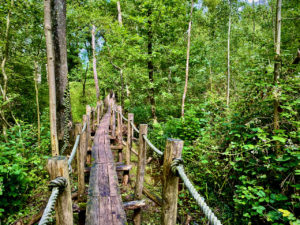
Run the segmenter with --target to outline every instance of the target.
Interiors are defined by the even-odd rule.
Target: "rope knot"
[[[55,187],[59,188],[59,191],[62,192],[67,186],[67,182],[66,178],[62,177],[57,177],[57,178],[49,182],[51,183],[47,186],[51,189],[55,188]]]
[[[174,175],[178,176],[178,174],[177,167],[184,164],[184,163],[183,159],[179,158],[175,158],[175,160],[174,158],[171,164],[171,171],[172,171]]]

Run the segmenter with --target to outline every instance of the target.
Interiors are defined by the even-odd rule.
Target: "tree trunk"
[[[39,102],[39,98],[38,81],[38,64],[35,60],[34,62],[34,81],[35,89],[36,105],[37,118],[38,128],[38,146],[40,147],[40,117]]]
[[[122,17],[121,8],[120,1],[117,1],[117,5],[118,15],[118,21],[120,26],[122,26]]]
[[[86,85],[87,75],[89,67],[89,62],[87,62],[87,65],[84,78],[83,85],[82,96],[85,98]]]
[[[148,9],[148,63],[147,61],[148,67],[148,74],[151,87],[150,86],[150,91],[149,96],[151,107],[152,116],[155,122],[156,120],[157,122],[156,112],[155,99],[154,92],[155,94],[154,87],[154,77],[153,79],[154,68],[152,58],[152,43],[153,39],[152,28],[152,23],[151,18],[150,18],[152,13],[151,9]]]
[[[55,53],[55,70],[56,98],[57,106],[56,104],[57,116],[57,130],[60,149],[65,148],[69,141],[67,137],[69,133],[68,125],[71,120],[71,109],[68,91],[68,75],[67,54],[66,31],[66,0],[54,0],[52,11],[53,37],[54,49]]]
[[[231,0],[229,0],[229,12],[228,29],[228,35],[227,52],[227,99],[226,97],[227,101],[226,101],[227,103],[227,107],[229,107],[230,101],[230,42],[231,26]]]
[[[185,102],[187,91],[188,85],[189,67],[190,48],[191,31],[192,23],[193,3],[194,3],[193,0],[192,1],[191,5],[190,18],[188,30],[187,51],[186,66],[185,83],[183,95],[182,99],[181,116],[184,117],[184,110]]]
[[[124,107],[124,85],[123,70],[122,68],[119,68],[120,75],[121,89],[121,106]],[[122,27],[123,26],[122,19],[122,15],[120,1],[117,1],[118,18],[119,25]]]
[[[274,94],[274,130],[278,130],[279,128],[279,109],[280,105],[279,100],[279,93],[278,89],[279,81],[281,70],[280,48],[281,38],[281,12],[282,0],[277,0],[276,13],[275,35],[275,54],[274,73],[274,89],[275,87]]]
[[[6,24],[5,39],[3,59],[1,64],[1,68],[3,77],[3,88],[2,92],[3,96],[3,102],[5,102],[7,97],[7,87],[8,77],[6,71],[6,63],[8,58],[9,46],[9,36],[10,24],[10,20],[11,12],[14,6],[14,0],[11,0],[11,4],[8,12]],[[2,109],[1,112],[3,123],[2,122],[3,135],[6,142],[7,142],[7,126],[6,122],[5,113],[4,109]]]
[[[56,103],[55,80],[55,64],[54,62],[55,58],[54,51],[54,47],[52,37],[51,13],[51,0],[44,0],[44,25],[46,42],[47,58],[48,81],[49,85],[49,100],[50,120],[51,142],[52,156],[55,156],[59,155],[58,142],[57,134],[56,119]]]
[[[95,44],[96,46],[95,41],[95,27],[96,26],[92,25],[92,47],[93,63],[93,69],[95,85],[96,91],[96,97],[98,102],[100,99],[100,92],[99,88],[98,79],[96,63],[96,59]]]

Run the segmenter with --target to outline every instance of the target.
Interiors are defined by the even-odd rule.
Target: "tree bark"
[[[122,24],[122,17],[121,8],[120,1],[118,0],[117,3],[118,17],[118,21],[120,26],[122,26],[123,22]]]
[[[7,98],[7,87],[8,77],[6,71],[6,63],[8,58],[9,48],[9,38],[10,24],[10,20],[11,12],[14,6],[14,0],[11,0],[11,2],[7,17],[6,25],[4,50],[3,59],[1,64],[1,68],[3,77],[3,88],[2,92],[3,96],[3,102],[5,102]],[[7,127],[4,109],[2,109],[1,112],[0,111],[3,120],[2,127],[3,130],[2,130],[5,141],[7,142]]]
[[[185,101],[187,92],[188,84],[189,70],[189,66],[190,48],[191,30],[192,25],[192,21],[193,5],[194,1],[192,0],[191,6],[190,17],[189,25],[188,30],[187,50],[186,66],[185,83],[183,95],[182,99],[181,116],[184,117],[184,111]]]
[[[38,65],[37,61],[34,61],[34,81],[35,89],[36,105],[37,118],[38,128],[38,145],[40,148],[40,131],[41,127],[40,122],[40,118],[39,101],[39,97],[38,80]]]
[[[281,12],[282,0],[277,0],[276,13],[275,35],[275,54],[274,73],[274,87],[275,89],[273,93],[274,93],[274,130],[278,130],[279,128],[279,110],[278,110],[280,105],[279,100],[279,93],[278,89],[279,81],[281,70],[280,48],[281,40]]]
[[[82,95],[85,99],[86,84],[87,75],[89,67],[89,63],[88,61],[87,65],[84,78],[83,85]]]
[[[92,25],[92,47],[93,63],[93,69],[95,85],[96,91],[96,97],[98,102],[100,99],[100,92],[99,88],[98,79],[96,63],[96,59],[95,44],[95,27],[96,26]]]
[[[44,0],[44,25],[46,42],[47,56],[47,68],[48,72],[49,94],[49,100],[50,120],[51,142],[52,156],[55,156],[59,155],[58,142],[57,134],[56,119],[56,103],[55,80],[55,64],[54,62],[55,58],[54,51],[54,47],[52,37],[51,11],[51,0]]]
[[[231,0],[228,1],[229,5],[229,14],[228,27],[228,31],[227,54],[227,92],[226,101],[227,107],[229,107],[230,101],[230,69],[230,48],[231,26]]]
[[[152,59],[152,44],[153,38],[152,27],[152,23],[151,19],[152,11],[151,9],[148,9],[148,63],[147,61],[148,69],[148,74],[151,87],[150,86],[150,91],[149,96],[151,107],[152,116],[155,122],[156,120],[157,122],[156,112],[155,97],[154,92],[155,94],[154,87],[154,80],[153,75],[154,71],[154,67]]]
[[[53,8],[52,9],[53,38],[55,56],[55,70],[56,98],[57,106],[56,104],[57,116],[57,127],[58,139],[60,143],[59,146],[61,149],[66,147],[68,141],[66,138],[66,134],[68,137],[69,131],[69,127],[67,126],[71,120],[71,107],[69,103],[68,86],[68,76],[67,53],[66,28],[66,0],[52,0],[54,4],[52,4]]]

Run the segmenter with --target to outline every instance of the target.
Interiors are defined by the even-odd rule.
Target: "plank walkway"
[[[86,216],[86,225],[121,225],[126,224],[126,217],[118,186],[118,181],[115,162],[110,146],[109,128],[111,117],[111,108],[109,107],[106,114],[103,117],[97,129],[94,139],[94,144],[92,150],[92,165],[90,173],[90,180],[88,192],[88,196]]]

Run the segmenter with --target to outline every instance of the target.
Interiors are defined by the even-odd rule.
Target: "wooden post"
[[[87,151],[87,129],[81,134],[80,138],[80,142],[79,147],[77,154],[77,160],[78,178],[78,202],[82,202],[84,201],[85,183],[84,177],[85,163]],[[83,117],[83,127],[85,123],[86,121],[87,123],[87,117],[85,114]]]
[[[171,172],[171,164],[174,158],[180,158],[183,146],[183,141],[176,139],[168,139],[166,145],[166,149],[164,153],[163,174],[163,184],[162,197],[163,201],[162,210],[162,217],[161,225],[172,225],[176,224],[177,212],[178,189],[179,178]]]
[[[148,125],[146,124],[142,124],[140,125],[139,142],[138,163],[136,180],[135,193],[135,197],[137,200],[141,200],[142,196],[143,187],[145,170],[146,162],[146,155],[147,145],[143,137],[143,135],[147,135],[147,131]],[[141,223],[141,208],[139,208],[134,210],[134,216],[133,220],[135,225],[140,225]]]
[[[97,104],[97,125],[99,125],[100,121],[100,116],[101,108],[100,110],[101,105],[101,101],[98,101]]]
[[[91,106],[87,105],[86,106],[87,123],[87,130],[86,128],[87,134],[87,152],[89,149],[90,151],[92,147],[91,132]],[[90,164],[91,160],[91,155],[89,155],[86,159],[88,164]]]
[[[63,156],[57,156],[55,157],[49,158],[48,161],[47,168],[50,175],[50,179],[52,180],[58,177],[62,177],[66,178],[67,182],[67,186],[63,192],[59,194],[55,207],[56,217],[56,224],[59,225],[73,225],[73,220],[72,201],[70,183],[69,179],[69,175],[68,162],[67,157]]]
[[[81,123],[76,123],[75,126],[75,130],[74,135],[75,133],[74,138],[75,136],[74,140],[75,138],[74,145],[75,143],[75,142],[78,134],[79,136],[81,133],[82,127]],[[78,171],[78,166],[77,161],[76,163],[74,159],[72,164],[76,164],[76,171]],[[77,148],[76,156],[77,156],[80,148],[80,141]],[[72,168],[74,168],[73,165]]]
[[[96,116],[96,110],[93,106],[91,109],[91,132],[94,132],[95,130]]]
[[[100,118],[101,120],[101,118],[104,114],[104,103],[105,102],[101,101],[100,110],[100,116],[101,114]],[[99,122],[100,124],[100,121]]]
[[[131,121],[133,121],[134,115],[135,114],[129,113],[128,116],[128,124],[127,141],[127,145],[125,155],[125,163],[126,165],[130,165],[131,152],[132,144],[132,130]],[[129,172],[126,174],[125,172],[124,175],[123,185],[127,185],[128,183],[129,176]]]
[[[118,106],[117,109],[118,112],[117,117],[117,130],[118,140],[117,142],[119,146],[123,146],[122,142],[123,140],[123,136],[122,131],[123,133],[122,127],[123,129],[123,124],[121,115],[122,111],[122,107],[120,106]],[[119,162],[122,162],[122,152],[123,148],[119,150]]]

